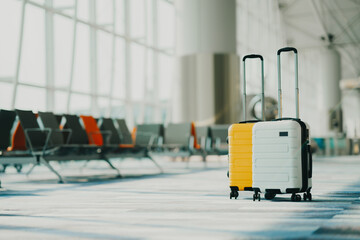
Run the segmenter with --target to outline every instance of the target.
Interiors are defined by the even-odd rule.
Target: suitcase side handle
[[[312,157],[311,146],[309,143],[308,147],[309,161],[309,171],[308,178],[312,178],[312,174],[313,162]]]
[[[284,47],[286,48],[282,48],[277,51],[278,74],[278,118],[282,118],[282,99],[281,80],[281,65],[280,56],[281,52],[288,52],[293,51],[295,56],[295,102],[296,118],[299,119],[299,97],[298,78],[298,52],[296,48],[290,47]]]
[[[243,120],[246,121],[246,69],[245,65],[246,59],[252,59],[259,58],[261,61],[261,72],[262,70],[261,77],[261,83],[262,87],[261,92],[261,120],[265,120],[265,116],[264,112],[265,108],[264,97],[264,60],[262,56],[257,54],[251,54],[243,57],[243,81]]]

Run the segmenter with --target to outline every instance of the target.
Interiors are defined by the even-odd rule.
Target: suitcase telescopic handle
[[[280,54],[283,52],[294,52],[295,58],[295,99],[296,117],[298,120],[299,116],[299,97],[298,78],[298,52],[296,48],[290,47],[284,47],[286,48],[282,48],[277,51],[278,74],[278,118],[282,118],[282,99],[281,80],[281,71]]]
[[[286,47],[282,48],[277,51],[277,55],[280,55],[282,51],[283,52],[288,52],[292,51],[297,54],[297,49],[292,47]]]
[[[265,120],[264,109],[265,109],[264,96],[264,60],[262,56],[257,54],[251,54],[243,57],[243,81],[243,111],[244,121],[246,121],[246,69],[245,65],[246,59],[252,59],[259,58],[261,61],[261,72],[262,70],[261,77],[261,83],[262,87],[261,94],[261,120]]]

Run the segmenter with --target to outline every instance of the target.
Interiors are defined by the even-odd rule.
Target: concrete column
[[[322,122],[318,126],[322,127],[321,134],[325,137],[331,137],[342,131],[341,114],[341,92],[339,84],[341,77],[341,62],[340,55],[335,49],[331,48],[326,48],[320,52],[319,71],[319,82],[321,87],[319,93],[318,98],[322,119],[318,120]]]
[[[236,53],[236,0],[221,1],[217,0],[176,0],[177,32],[177,49],[176,76],[173,115],[173,122],[190,121],[194,120],[200,125],[207,125],[215,123],[231,123],[240,120],[240,110],[239,67],[239,59]]]

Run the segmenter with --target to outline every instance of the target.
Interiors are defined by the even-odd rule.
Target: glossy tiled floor
[[[158,174],[158,170],[150,162],[145,160],[140,162],[128,160],[115,163],[126,177],[122,179],[113,178],[114,171],[107,169],[104,163],[90,162],[85,168],[81,168],[84,163],[54,164],[68,179],[67,184],[56,184],[56,178],[43,167],[37,167],[29,177],[24,174],[17,174],[10,167],[7,174],[0,175],[4,189],[0,194],[0,239],[7,239],[193,239],[287,239],[291,238],[304,239],[344,239],[349,238],[360,239],[360,157],[342,157],[340,158],[314,159],[313,202],[290,202],[290,195],[284,195],[276,198],[272,201],[253,202],[251,192],[241,193],[239,199],[231,201],[228,197],[229,192],[226,174],[226,161],[211,160],[205,170],[202,163],[196,160],[191,162],[188,169],[183,162],[172,162],[163,159],[159,161],[165,170],[165,174]],[[31,167],[26,165],[24,171]],[[78,175],[82,177],[68,177]]]

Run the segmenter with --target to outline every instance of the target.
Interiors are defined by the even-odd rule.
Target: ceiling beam
[[[346,26],[343,26],[333,15],[334,19],[343,30],[344,31],[347,33],[350,38],[352,38],[351,40],[356,42],[360,42],[360,40],[357,35],[356,35],[354,31],[350,26],[349,22],[345,15],[336,1],[332,2],[335,4],[338,9],[339,13],[342,18],[347,24]]]
[[[303,28],[298,25],[293,23],[293,22],[286,19],[284,19],[284,23],[285,22],[287,26],[290,26],[290,29],[294,29],[306,36],[314,40],[322,43],[323,46],[324,44],[320,39],[320,37],[315,35],[315,34],[311,32],[306,29]]]
[[[328,32],[324,23],[322,20],[319,10],[316,5],[314,0],[311,0],[310,2],[313,10],[314,12],[314,14],[319,24],[320,25],[326,40],[328,45],[332,44],[331,43],[331,41],[329,37],[329,32]],[[322,3],[321,1],[320,3]]]
[[[288,2],[284,4],[284,0],[281,4],[279,1],[279,6],[281,6],[280,10],[284,13],[285,13],[295,5],[295,3],[300,2],[296,0],[292,0],[291,2],[287,1]]]
[[[337,17],[330,13],[333,19],[340,28],[344,29],[345,33],[349,38],[352,42],[360,42],[356,35],[349,29],[345,28],[341,22],[337,19]],[[354,56],[353,52],[348,52],[351,57],[353,61],[353,64],[357,70],[357,75],[358,77],[360,73],[360,69],[358,69],[357,58]],[[336,6],[339,12],[345,21],[347,21],[347,19],[344,15],[339,6],[338,6],[336,2],[333,3],[337,5]],[[354,55],[358,56],[359,50],[360,49],[356,49],[358,53]]]
[[[346,30],[347,28],[352,29],[353,25],[359,21],[360,19],[360,11],[358,14],[353,17],[349,22],[348,20],[348,23],[346,27]],[[344,29],[339,29],[342,31],[334,34],[336,35],[334,36],[342,36],[345,31],[345,27]]]

